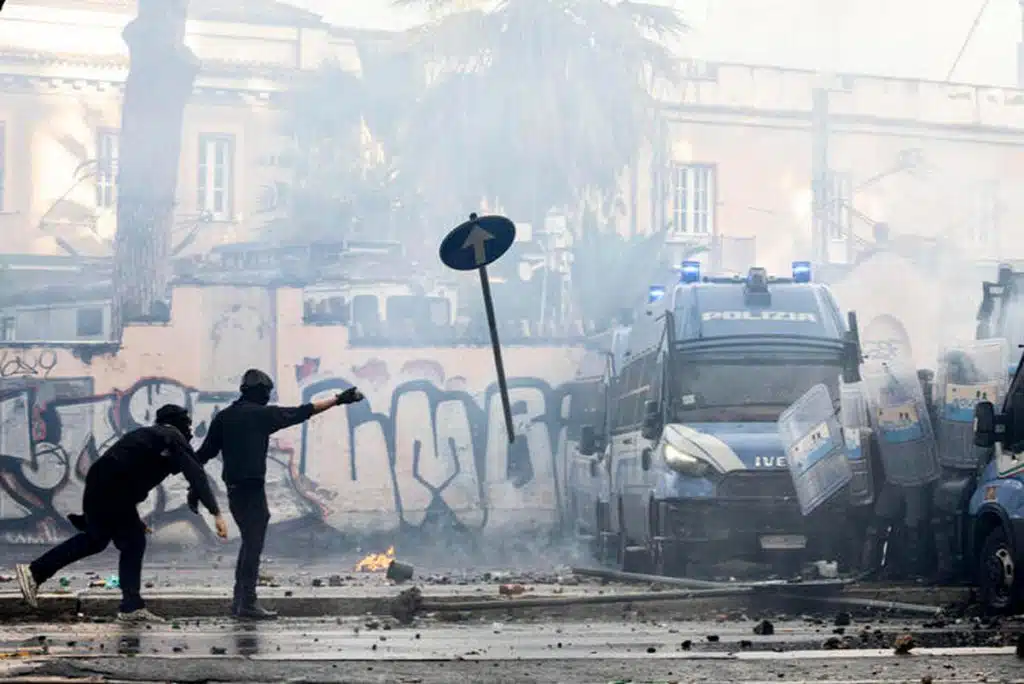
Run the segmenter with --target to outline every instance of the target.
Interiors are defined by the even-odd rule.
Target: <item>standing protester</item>
[[[202,503],[214,517],[218,537],[227,538],[227,527],[204,471],[197,461],[189,442],[192,438],[191,419],[186,409],[169,403],[157,411],[155,425],[134,430],[117,440],[88,470],[83,499],[83,515],[70,515],[69,520],[80,532],[49,551],[28,565],[16,565],[16,574],[24,599],[34,608],[38,607],[37,595],[39,586],[70,564],[103,551],[111,541],[120,552],[119,581],[123,595],[117,619],[126,622],[164,621],[147,609],[141,595],[141,575],[147,528],[139,516],[137,506],[147,498],[150,492],[171,474],[183,474]]]
[[[243,375],[238,399],[214,416],[203,444],[197,452],[198,461],[204,465],[220,453],[223,457],[223,480],[227,488],[230,511],[240,530],[241,542],[236,568],[232,612],[235,617],[255,619],[274,619],[278,614],[261,607],[256,600],[260,558],[270,517],[265,488],[266,468],[270,436],[278,431],[304,422],[310,418],[335,406],[361,401],[363,396],[357,389],[351,388],[333,397],[295,407],[268,406],[275,383],[267,374],[256,369],[250,369]],[[197,511],[197,492],[189,492],[189,507]]]

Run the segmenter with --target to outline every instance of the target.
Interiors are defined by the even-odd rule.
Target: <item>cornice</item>
[[[127,55],[95,55],[75,53],[36,52],[5,49],[0,49],[0,73],[9,73],[13,71],[30,75],[32,67],[46,68],[46,75],[53,75],[53,68],[64,68],[71,72],[79,73],[83,70],[98,73],[119,73],[125,76],[130,65],[130,61]],[[200,75],[221,76],[239,76],[248,79],[255,77],[288,82],[301,72],[299,68],[277,64],[237,60],[219,60],[204,59],[201,63]]]

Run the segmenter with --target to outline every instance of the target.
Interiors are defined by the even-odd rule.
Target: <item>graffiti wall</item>
[[[334,409],[275,436],[267,475],[274,524],[324,523],[342,535],[385,534],[434,526],[487,534],[553,529],[562,506],[566,442],[578,428],[572,405],[573,380],[580,353],[573,349],[509,348],[507,357],[515,439],[509,443],[489,349],[351,350],[323,344],[316,333],[295,329],[290,336],[264,334],[276,340],[279,363],[273,363],[281,404],[298,404],[358,385],[368,398],[362,404]],[[237,396],[225,386],[236,381],[245,367],[230,367],[222,355],[212,389],[183,377],[130,375],[138,366],[128,342],[120,352],[85,363],[64,350],[31,350],[5,355],[0,387],[0,541],[10,543],[49,543],[72,533],[65,516],[80,509],[85,473],[106,447],[127,431],[150,424],[159,405],[178,402],[192,410],[198,448],[213,415]],[[155,491],[141,509],[159,540],[192,542],[212,537],[208,519],[192,514],[186,507],[187,484],[177,475]],[[207,467],[224,501],[219,458]],[[199,358],[183,367],[202,377],[207,362]],[[146,348],[153,359],[159,356],[159,345]]]

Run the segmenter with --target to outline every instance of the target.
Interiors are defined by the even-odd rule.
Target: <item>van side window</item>
[[[658,351],[651,351],[632,360],[619,376],[614,393],[615,408],[614,429],[620,431],[635,428],[642,422],[645,400],[658,398],[651,393],[651,386],[658,387],[660,383]]]
[[[614,430],[627,430],[635,425],[635,411],[631,399],[631,390],[635,383],[637,364],[635,360],[626,365],[615,381],[614,402]]]

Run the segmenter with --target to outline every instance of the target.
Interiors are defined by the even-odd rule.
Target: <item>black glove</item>
[[[187,504],[189,509],[195,514],[199,513],[198,509],[200,501],[198,494],[191,488],[189,488],[187,499]]]
[[[348,389],[343,392],[338,394],[336,398],[338,405],[350,404],[358,402],[363,400],[365,396],[354,387]]]

